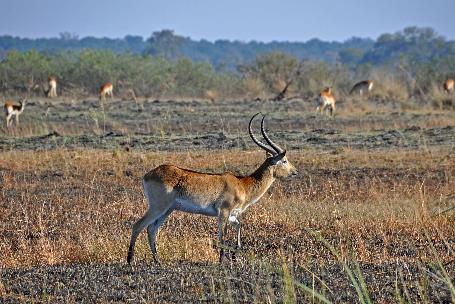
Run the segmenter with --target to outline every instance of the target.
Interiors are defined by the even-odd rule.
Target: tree
[[[75,33],[66,32],[63,32],[59,33],[59,36],[61,40],[67,40],[65,41],[74,40],[78,40],[79,38],[79,36]]]
[[[149,54],[153,56],[159,56],[163,57],[167,59],[174,60],[180,56],[179,48],[185,40],[185,38],[181,36],[174,35],[174,32],[171,30],[163,30],[158,32],[154,32],[151,37],[147,41],[148,45],[145,50],[143,54]]]
[[[124,38],[130,50],[134,53],[141,53],[144,49],[145,42],[144,41],[143,37],[141,36],[126,35]]]
[[[284,98],[289,87],[297,75],[299,70],[300,65],[298,59],[296,58],[281,52],[274,52],[257,56],[253,64],[240,67],[240,71],[248,77],[258,78],[265,86],[267,90],[275,95],[274,99],[279,100]]]
[[[43,83],[49,74],[49,58],[35,50],[33,50],[23,53],[13,51],[8,53],[7,57],[0,63],[1,86],[3,90],[17,90],[28,93],[30,95],[33,90],[39,87],[39,85]]]
[[[444,38],[436,33],[432,28],[421,28],[413,26],[415,27],[408,27],[400,31],[393,34],[383,34],[379,36],[373,48],[368,52],[367,52],[361,62],[376,64],[392,63],[400,61],[402,56],[407,56],[409,60],[420,61],[429,61],[436,56],[442,56],[446,51],[446,42]]]
[[[339,58],[342,63],[352,66],[356,65],[360,62],[364,55],[364,51],[360,49],[354,48],[346,48],[348,49],[341,50],[339,53]]]

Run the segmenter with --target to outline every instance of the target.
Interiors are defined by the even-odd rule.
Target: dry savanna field
[[[280,102],[242,101],[200,101],[170,100],[110,101],[101,107],[96,99],[75,100],[68,98],[45,99],[31,98],[22,114],[20,126],[0,129],[0,303],[30,302],[114,302],[153,303],[157,302],[330,303],[455,303],[455,122],[455,112],[450,108],[436,110],[428,106],[379,103],[366,99],[340,102],[334,118],[316,114],[314,101],[296,99]],[[296,177],[277,181],[259,202],[242,215],[243,248],[235,251],[235,229],[229,229],[227,258],[219,265],[216,218],[174,212],[159,232],[157,244],[162,266],[153,263],[145,232],[141,233],[137,243],[134,263],[131,267],[125,262],[132,225],[146,210],[146,202],[142,192],[141,179],[146,172],[165,162],[199,171],[216,173],[230,171],[243,176],[252,172],[265,160],[265,153],[252,143],[247,132],[249,118],[258,111],[268,114],[267,128],[271,138],[288,150],[288,158],[300,172]],[[254,129],[259,134],[259,122]]]

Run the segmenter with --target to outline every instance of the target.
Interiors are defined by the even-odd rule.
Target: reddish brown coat
[[[445,92],[448,93],[452,92],[454,89],[455,81],[452,79],[448,79],[444,82],[443,87]]]
[[[99,91],[99,99],[101,100],[105,100],[107,95],[108,96],[112,98],[113,98],[113,84],[109,82],[105,82],[100,88]]]

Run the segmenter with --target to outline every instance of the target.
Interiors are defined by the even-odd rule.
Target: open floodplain
[[[95,99],[76,100],[31,98],[21,118],[21,125],[10,130],[0,129],[0,302],[98,302],[227,302],[236,303],[325,302],[352,303],[431,302],[450,303],[454,301],[455,251],[455,113],[452,109],[435,110],[425,106],[363,101],[340,103],[338,114],[334,118],[314,113],[314,102],[295,100],[279,102],[247,101],[111,101],[101,107]],[[288,150],[288,158],[300,172],[297,177],[276,182],[258,204],[250,208],[241,219],[243,226],[243,248],[239,251],[231,250],[222,264],[218,263],[217,231],[216,218],[174,212],[159,232],[157,243],[162,265],[158,266],[152,260],[145,233],[139,236],[133,266],[125,264],[132,224],[145,212],[146,204],[141,187],[142,175],[164,162],[195,170],[216,173],[228,171],[243,175],[253,172],[266,157],[250,140],[247,130],[249,118],[258,111],[268,114],[267,127],[272,139]],[[234,247],[235,234],[232,228],[228,232],[228,243]]]

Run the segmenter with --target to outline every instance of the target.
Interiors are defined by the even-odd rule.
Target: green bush
[[[8,53],[8,56],[0,63],[1,87],[3,91],[15,91],[24,92],[28,91],[29,93],[39,84],[46,80],[50,71],[50,58],[34,50],[23,53],[13,51]]]
[[[3,95],[18,94],[42,95],[42,88],[47,86],[47,76],[54,75],[58,78],[58,94],[70,94],[96,95],[100,85],[107,81],[114,83],[114,95],[119,96],[133,89],[137,96],[157,98],[207,98],[208,95],[226,99],[261,98],[272,98],[282,91],[286,85],[290,83],[287,96],[299,96],[305,98],[314,98],[325,86],[332,86],[337,98],[347,94],[354,83],[364,79],[373,79],[376,83],[372,97],[382,100],[404,101],[419,96],[423,99],[436,98],[435,90],[446,78],[455,76],[455,65],[449,56],[436,58],[428,62],[420,62],[404,55],[398,63],[375,66],[365,62],[354,66],[338,63],[334,64],[320,61],[300,61],[295,57],[279,52],[273,52],[259,55],[252,63],[239,67],[238,71],[222,70],[216,71],[209,62],[194,62],[186,58],[170,59],[161,56],[141,55],[126,53],[118,54],[104,50],[85,50],[78,52],[62,52],[54,54],[41,53],[33,50],[21,53],[14,51],[8,53],[0,63],[0,90]]]

